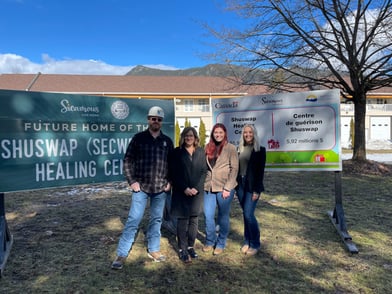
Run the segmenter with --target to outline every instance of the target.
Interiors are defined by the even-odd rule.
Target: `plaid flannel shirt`
[[[157,193],[162,192],[164,188],[169,181],[168,176],[168,156],[174,148],[172,140],[161,132],[158,137],[154,138],[147,129],[135,135],[129,144],[124,159],[124,174],[127,180],[130,185],[135,182],[139,182],[142,191],[149,193]]]

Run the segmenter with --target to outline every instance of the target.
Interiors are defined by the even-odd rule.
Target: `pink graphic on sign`
[[[280,148],[280,144],[278,140],[270,139],[268,141],[268,149],[278,149]]]
[[[272,137],[271,140],[270,138],[267,143],[268,143],[268,149],[278,149],[280,148],[280,144],[278,140],[274,140]],[[273,138],[274,136],[274,114],[272,111],[271,116],[271,130],[272,136]]]

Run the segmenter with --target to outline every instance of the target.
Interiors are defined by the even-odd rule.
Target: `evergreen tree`
[[[179,143],[180,135],[180,127],[178,121],[176,121],[175,128],[175,141],[174,143],[175,147],[178,147]]]
[[[202,119],[200,119],[199,134],[200,141],[200,145],[201,147],[205,147],[206,135],[206,128],[205,124]]]
[[[191,122],[187,119],[189,118],[186,118],[185,123],[185,127],[190,127],[191,126]]]

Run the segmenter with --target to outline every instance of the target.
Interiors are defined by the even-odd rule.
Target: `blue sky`
[[[135,65],[181,69],[203,66],[215,62],[205,57],[214,50],[210,43],[213,39],[200,24],[204,23],[216,28],[237,23],[238,19],[235,15],[224,10],[224,0],[146,0],[142,1],[124,0],[0,0],[1,9],[0,26],[0,73],[34,73],[38,71],[50,73],[124,74]]]

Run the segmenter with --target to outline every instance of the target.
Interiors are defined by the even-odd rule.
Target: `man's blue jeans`
[[[237,196],[241,207],[243,212],[244,230],[244,245],[248,245],[252,248],[256,249],[260,249],[261,245],[260,240],[260,231],[259,224],[255,216],[255,211],[258,200],[254,201],[253,202],[252,197],[253,191],[252,193],[245,190],[245,182],[246,178],[244,176],[241,181],[239,181],[237,188]]]
[[[155,193],[146,193],[142,191],[137,192],[133,192],[132,197],[131,204],[127,220],[118,244],[117,255],[122,257],[126,257],[131,249],[134,242],[137,231],[144,214],[148,199],[150,199],[150,215],[149,224],[147,232],[148,248],[148,252],[155,252],[160,251],[160,246],[161,228],[163,212],[165,206],[166,196],[167,192]]]
[[[226,247],[226,243],[230,228],[230,213],[231,205],[234,195],[234,190],[232,190],[229,197],[224,200],[222,196],[222,192],[204,192],[204,211],[206,227],[206,240],[205,245],[223,249]],[[217,236],[216,232],[215,212],[218,205],[217,223],[219,226],[219,232]]]

